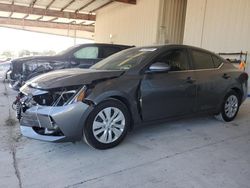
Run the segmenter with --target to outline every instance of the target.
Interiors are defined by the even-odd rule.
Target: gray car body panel
[[[78,140],[82,138],[83,128],[86,123],[86,119],[93,109],[101,102],[109,98],[114,98],[120,100],[126,104],[130,112],[134,125],[154,121],[161,120],[161,118],[152,116],[153,115],[148,113],[153,111],[155,115],[171,112],[175,108],[180,108],[181,100],[177,100],[182,91],[184,92],[182,96],[187,101],[195,95],[193,109],[189,111],[189,114],[203,112],[215,113],[219,112],[221,104],[227,92],[233,88],[241,91],[243,95],[241,100],[244,101],[247,95],[247,82],[243,82],[240,77],[243,73],[235,68],[225,60],[221,59],[224,64],[217,69],[209,70],[189,70],[182,74],[180,78],[183,79],[183,83],[186,82],[186,76],[191,76],[196,80],[191,93],[184,93],[185,89],[182,84],[183,89],[171,91],[171,95],[168,93],[172,87],[162,89],[158,86],[164,86],[165,82],[170,87],[168,77],[174,77],[174,73],[146,73],[146,71],[153,62],[154,58],[166,50],[178,48],[197,49],[197,48],[181,45],[169,45],[159,47],[159,49],[142,63],[135,67],[127,71],[122,71],[92,70],[94,69],[82,70],[74,69],[51,72],[35,78],[26,84],[21,90],[32,85],[41,90],[47,90],[62,87],[76,85],[91,85],[91,90],[85,99],[94,105],[88,105],[84,103],[73,106],[54,107],[52,117],[66,136],[68,140]],[[43,120],[42,116],[47,116],[50,107],[45,107],[40,109],[38,115]],[[211,109],[207,104],[214,96],[211,95],[216,95],[216,101]],[[212,76],[217,78],[216,82],[205,84]],[[35,119],[36,110],[28,109],[26,113],[31,113]],[[224,73],[227,73],[230,77],[227,79],[222,78]],[[172,114],[167,119],[173,118],[181,114]],[[172,101],[171,96],[177,96],[176,101]],[[28,122],[24,125],[21,120],[21,126],[30,126]],[[192,59],[188,58],[191,67],[192,69]],[[159,105],[151,105],[157,100]],[[151,79],[159,78],[153,83]],[[202,51],[216,55],[203,49]],[[212,98],[204,98],[205,94]],[[171,102],[171,108],[168,107],[169,102]],[[44,121],[46,127],[49,122]],[[29,93],[36,92],[31,89]],[[198,95],[202,99],[197,99]],[[216,89],[213,85],[217,84]],[[155,89],[152,89],[152,83]],[[163,75],[163,79],[159,79]],[[175,103],[179,105],[174,106]],[[188,85],[186,88],[190,88]],[[159,90],[161,93],[159,96]],[[60,138],[59,140],[65,140]]]
[[[34,139],[39,140],[41,140],[51,142],[64,142],[69,140],[64,136],[47,136],[39,134],[38,134],[34,131],[32,127],[31,127],[20,125],[20,129],[23,136]]]
[[[24,113],[22,118],[19,124],[24,127],[40,127],[52,129],[53,128],[50,117],[54,120],[55,125],[57,125],[65,136],[58,136],[57,138],[55,135],[51,141],[69,141],[80,140],[82,137],[83,125],[88,115],[92,108],[87,104],[80,102],[78,102],[73,104],[65,106],[54,107],[46,106],[34,106],[30,108]],[[35,138],[40,139],[46,140],[48,141],[47,137],[51,137],[43,135],[35,134],[35,131],[30,129],[26,129],[26,133]]]
[[[34,86],[43,90],[55,89],[54,88],[71,86],[78,85],[89,84],[93,81],[108,79],[112,78],[117,77],[124,73],[124,71],[101,71],[90,69],[85,69],[76,68],[72,69],[65,69],[51,72],[43,74],[32,79],[25,84],[30,85],[31,85],[32,82]]]

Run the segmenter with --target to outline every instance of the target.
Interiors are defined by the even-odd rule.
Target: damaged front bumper
[[[86,88],[85,86],[82,86],[77,89],[73,90],[68,90],[64,89],[61,91],[48,91],[35,88],[25,85],[19,90],[21,91],[18,95],[15,102],[13,104],[16,108],[17,118],[20,122],[21,131],[24,136],[40,140],[57,142],[64,141],[77,141],[81,139],[83,134],[83,128],[86,120],[93,107],[93,103],[85,103],[84,99]]]
[[[34,106],[26,110],[25,113],[22,113],[22,117],[20,121],[21,132],[24,136],[40,140],[56,142],[67,141],[76,141],[82,139],[83,130],[83,126],[87,117],[91,110],[90,106],[82,102],[78,102],[73,104],[64,106],[53,107],[47,106]]]

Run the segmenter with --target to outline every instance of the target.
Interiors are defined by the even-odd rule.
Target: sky
[[[13,51],[14,53],[18,53],[18,51],[22,50],[26,50],[40,52],[51,50],[56,51],[54,52],[59,52],[69,47],[74,45],[74,39],[70,37],[66,37],[62,36],[46,34],[21,30],[8,28],[0,27],[0,53],[4,51]],[[90,40],[80,39],[76,39],[76,44],[92,42]]]

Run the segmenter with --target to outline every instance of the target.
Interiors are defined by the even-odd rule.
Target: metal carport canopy
[[[136,0],[0,0],[0,27],[6,27],[19,29],[60,35],[81,38],[94,39],[94,31],[96,16],[96,12],[100,9],[114,2],[117,2],[131,4],[136,4]]]

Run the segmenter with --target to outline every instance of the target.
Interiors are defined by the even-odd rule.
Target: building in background
[[[250,52],[250,0],[153,0],[137,0],[137,5],[126,5],[116,2],[98,11],[97,13],[95,29],[95,42],[119,43],[139,46],[146,45],[172,43],[187,44],[208,49],[216,53],[235,52]],[[247,66],[248,73],[250,73],[250,66]],[[249,57],[247,64],[250,64]]]
[[[183,35],[184,29],[186,6],[187,0],[137,0],[137,5],[131,5],[118,3],[114,3],[98,11],[97,14],[95,26],[95,42],[118,43],[130,45],[136,45],[138,46],[143,45],[162,44],[171,42],[172,43],[182,43],[183,39]]]

